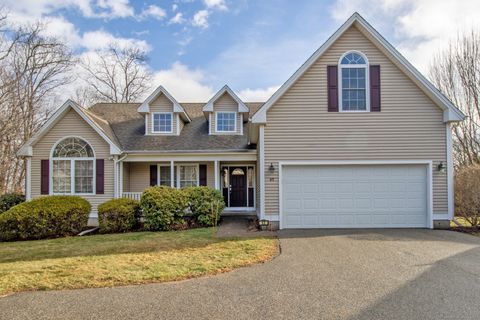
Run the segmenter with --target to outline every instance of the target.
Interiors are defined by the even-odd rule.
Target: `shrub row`
[[[1,195],[0,198],[0,214],[8,210],[12,207],[23,202],[25,202],[25,197],[23,194],[19,193],[6,193],[8,194]]]
[[[206,187],[194,187],[182,189],[177,189],[161,186],[155,186],[146,189],[143,193],[140,202],[134,200],[121,198],[109,200],[98,207],[99,228],[101,233],[114,233],[131,231],[137,228],[141,215],[143,215],[144,229],[153,231],[168,230],[174,229],[185,224],[187,218],[193,225],[204,226],[212,226],[216,223],[225,206],[222,195],[219,191]],[[0,241],[39,239],[76,235],[87,227],[88,219],[91,208],[89,201],[77,196],[48,196],[21,203],[12,207],[12,204],[23,200],[23,198],[15,196],[8,196],[5,202],[9,209],[0,215]]]
[[[89,202],[81,197],[73,196],[46,196],[16,205],[0,215],[0,241],[24,240],[60,237],[79,234],[87,225],[91,206]]]

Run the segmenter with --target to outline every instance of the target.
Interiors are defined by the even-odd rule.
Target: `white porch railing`
[[[141,196],[142,192],[123,192],[122,197],[125,198],[131,199],[135,200],[140,201]]]

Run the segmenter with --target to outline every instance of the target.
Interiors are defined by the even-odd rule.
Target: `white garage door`
[[[427,227],[427,165],[355,165],[331,166],[317,165],[289,166],[282,167],[282,228],[384,228]]]

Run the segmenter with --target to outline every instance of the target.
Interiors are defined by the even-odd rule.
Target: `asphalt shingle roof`
[[[136,151],[140,152],[157,151],[163,152],[172,151],[206,151],[247,150],[256,148],[256,145],[248,145],[248,124],[244,122],[243,135],[208,135],[208,123],[202,111],[204,103],[180,103],[192,120],[190,123],[186,123],[179,136],[145,135],[145,120],[143,115],[137,112],[140,103],[98,103],[89,108],[88,111],[92,117],[98,117],[96,123],[101,124],[103,131],[114,135],[115,140],[124,151]],[[254,114],[260,107],[264,103],[246,103],[250,110],[250,116]]]

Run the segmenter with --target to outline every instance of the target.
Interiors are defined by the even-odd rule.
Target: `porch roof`
[[[100,103],[92,106],[88,110],[107,122],[118,140],[124,152],[135,151],[175,151],[180,150],[185,151],[212,150],[225,151],[256,149],[256,145],[248,145],[248,132],[249,128],[248,123],[244,123],[243,135],[209,135],[208,123],[203,114],[202,109],[205,103],[180,103],[188,114],[192,121],[190,123],[186,123],[179,136],[175,136],[145,135],[145,123],[144,116],[137,112],[140,103]],[[250,114],[254,114],[263,103],[246,103],[250,110]]]

